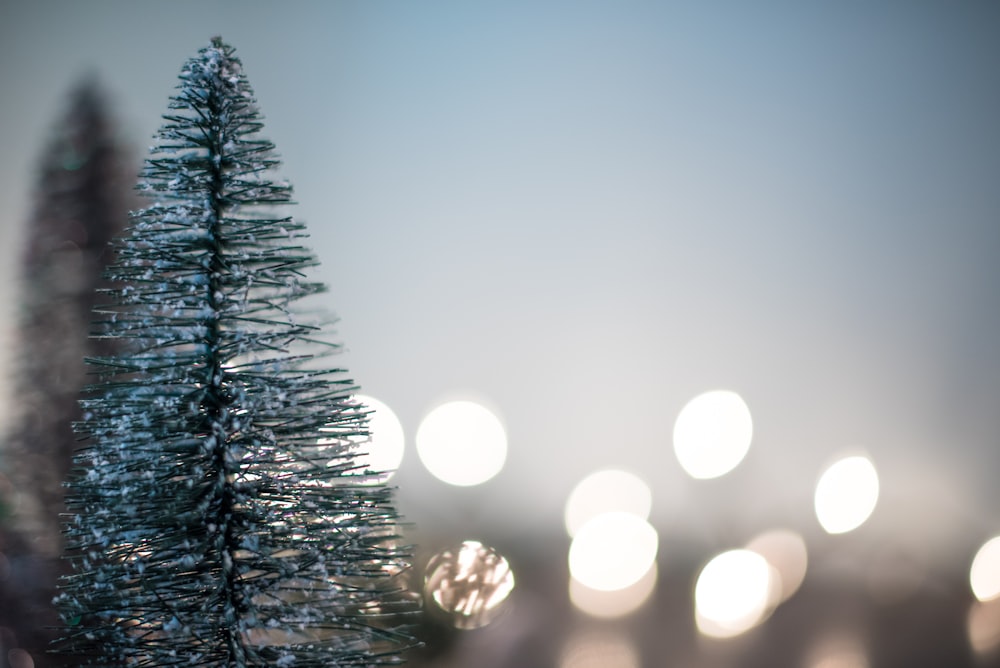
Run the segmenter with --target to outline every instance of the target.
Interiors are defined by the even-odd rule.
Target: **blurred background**
[[[27,414],[17,381],[37,281],[29,269],[53,140],[66,130],[82,81],[101,90],[119,168],[134,175],[159,124],[183,63],[217,34],[236,47],[299,202],[294,214],[308,223],[349,369],[377,410],[376,452],[399,452],[397,504],[417,549],[412,586],[426,589],[421,650],[410,657],[412,666],[605,668],[751,666],[814,668],[1000,666],[1000,528],[1000,123],[1000,6],[989,2],[758,3],[621,1],[152,2],[0,0],[0,340],[5,371],[0,421],[9,443],[0,460],[0,492],[8,515],[32,503],[16,435]],[[0,619],[0,645],[13,668],[36,665],[12,626]],[[51,547],[0,545],[0,580],[24,579],[14,555]]]

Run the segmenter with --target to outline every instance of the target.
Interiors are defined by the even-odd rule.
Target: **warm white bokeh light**
[[[7,654],[7,660],[10,668],[34,668],[35,663],[31,655],[23,649],[16,648],[8,651]]]
[[[421,423],[416,434],[416,446],[419,457],[428,471],[441,481],[458,486],[471,486],[483,483],[495,476],[503,467],[507,452],[507,440],[505,430],[499,419],[485,407],[471,401],[454,401],[440,405],[428,414]]]
[[[973,593],[978,600],[985,601],[1000,597],[1000,535],[987,541],[977,552],[973,560],[970,570],[970,583]]]
[[[622,617],[635,611],[646,602],[655,588],[658,577],[658,571],[655,561],[651,568],[635,583],[622,589],[611,591],[596,590],[586,586],[573,577],[569,578],[569,595],[571,601],[577,609],[591,616],[606,619]]]
[[[879,493],[879,481],[877,473],[871,461],[864,456],[852,456],[840,460],[830,466],[822,475],[817,484],[815,494],[815,511],[822,528],[830,534],[838,534],[848,532],[857,528],[867,520],[875,508]]]
[[[637,583],[653,567],[658,547],[658,536],[656,530],[643,519],[632,514],[621,512],[611,512],[596,516],[582,526],[574,537],[569,550],[569,565],[571,576],[587,587],[601,591],[611,591],[625,589]]]
[[[829,638],[819,644],[810,652],[805,664],[806,668],[869,668],[870,664],[864,649],[855,639],[849,636]]]
[[[869,668],[869,664],[865,654],[859,651],[843,651],[845,652],[836,653],[818,658],[809,668]]]
[[[620,470],[608,469],[592,473],[578,483],[569,496],[565,507],[564,520],[568,534],[572,537],[582,525],[595,516],[607,512],[628,512],[644,519],[648,518],[652,502],[652,496],[649,486],[636,475]]]
[[[986,601],[974,601],[970,609],[967,620],[967,631],[970,644],[973,650],[980,655],[990,655],[1000,650],[1000,597]]]
[[[775,529],[759,534],[746,545],[747,549],[763,556],[772,568],[772,596],[771,605],[777,605],[787,600],[798,590],[806,574],[808,559],[805,541],[799,534],[791,530]]]
[[[625,638],[615,635],[588,632],[578,634],[567,644],[562,653],[559,663],[559,668],[640,668],[641,664],[639,656],[633,644]]]
[[[355,395],[355,401],[370,410],[368,428],[370,436],[357,444],[358,453],[356,461],[363,466],[365,470],[376,474],[372,481],[382,483],[388,481],[394,474],[403,459],[405,448],[405,439],[402,426],[397,416],[387,405],[379,400],[367,395]]]
[[[425,577],[425,590],[438,607],[450,615],[455,626],[462,629],[478,628],[492,621],[499,607],[508,597],[515,585],[514,577],[506,559],[495,550],[477,541],[465,541],[457,548],[444,550],[434,555],[428,562]]]
[[[706,635],[723,638],[738,635],[752,628],[761,621],[768,610],[771,584],[771,568],[765,558],[755,552],[739,549],[725,552],[716,556],[704,567],[698,577],[695,589],[695,605],[696,619],[699,630]]]
[[[751,414],[746,404],[738,394],[725,390],[705,392],[690,400],[681,411],[676,420],[673,433],[674,449],[680,465],[691,476],[697,479],[716,478],[729,472],[741,462],[747,453],[751,443],[753,430]]]

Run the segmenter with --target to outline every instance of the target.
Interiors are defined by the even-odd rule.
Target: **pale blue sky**
[[[813,532],[809,499],[820,468],[844,448],[864,447],[883,474],[884,502],[873,520],[929,550],[965,549],[995,522],[1000,431],[1000,127],[1000,11],[991,3],[371,2],[63,2],[2,0],[0,8],[0,234],[9,278],[39,154],[69,89],[85,74],[95,72],[113,96],[124,134],[143,155],[184,61],[218,33],[237,48],[300,203],[295,213],[309,223],[353,374],[365,390],[396,409],[410,438],[422,416],[443,398],[467,394],[487,400],[506,422],[512,444],[507,467],[494,481],[473,491],[446,488],[421,469],[411,448],[398,479],[402,509],[416,523],[487,526],[496,531],[558,532],[562,502],[574,483],[594,468],[617,465],[639,472],[654,486],[654,519],[678,535],[725,542],[780,522]],[[697,484],[683,477],[669,447],[676,412],[696,393],[722,387],[741,393],[754,413],[757,437],[745,463],[726,480]]]

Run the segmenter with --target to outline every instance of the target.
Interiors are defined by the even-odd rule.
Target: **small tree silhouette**
[[[298,316],[297,301],[324,289],[303,277],[317,260],[303,245],[304,225],[276,210],[290,202],[290,187],[270,177],[277,164],[272,143],[258,136],[263,124],[235,50],[216,38],[184,66],[156,145],[142,172],[140,188],[152,199],[149,206],[132,214],[127,234],[115,244],[117,260],[109,272],[108,305],[99,308],[102,335],[128,349],[93,361],[104,376],[83,402],[85,414],[78,431],[88,439],[70,483],[68,537],[75,574],[67,578],[60,600],[71,629],[62,651],[73,652],[95,639],[100,650],[91,663],[143,666],[371,666],[397,663],[410,641],[395,615],[414,606],[397,577],[408,566],[406,552],[398,547],[398,521],[388,488],[374,483],[355,461],[355,449],[366,434],[366,412],[349,398],[356,388],[341,370],[324,368],[321,360],[338,349],[321,341],[317,325]]]
[[[116,138],[103,93],[92,78],[81,83],[71,95],[67,112],[43,157],[21,270],[21,303],[13,389],[15,401],[14,426],[6,440],[0,464],[18,501],[0,520],[0,553],[5,554],[10,573],[0,580],[0,627],[10,628],[16,637],[0,639],[0,646],[28,651],[37,668],[49,665],[53,659],[45,654],[59,619],[52,602],[62,565],[61,513],[65,510],[62,483],[69,471],[78,441],[71,424],[80,417],[79,394],[86,381],[83,357],[109,351],[107,341],[88,339],[92,309],[105,265],[110,259],[108,244],[112,236],[124,227],[133,180],[125,176],[131,169]],[[7,652],[0,652],[0,666],[7,666]]]

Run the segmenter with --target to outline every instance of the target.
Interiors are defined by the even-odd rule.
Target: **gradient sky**
[[[41,148],[61,113],[67,92],[82,76],[95,72],[112,96],[124,135],[143,157],[184,61],[217,34],[236,47],[300,203],[295,213],[309,224],[352,373],[367,392],[395,408],[410,439],[425,412],[447,397],[478,398],[496,410],[508,428],[511,450],[503,473],[479,489],[452,489],[431,479],[410,448],[398,478],[401,511],[418,523],[530,536],[560,535],[562,504],[575,482],[595,468],[618,465],[641,474],[653,487],[653,521],[680,541],[734,543],[776,523],[814,532],[810,495],[822,467],[844,450],[869,452],[882,476],[883,495],[873,529],[929,553],[959,554],[997,530],[1000,406],[1000,6],[987,2],[764,3],[574,2],[189,2],[0,0],[0,245],[9,286]],[[745,462],[727,478],[696,483],[682,475],[669,445],[673,420],[688,398],[718,387],[740,392],[755,417],[755,441]],[[12,315],[14,294],[8,288],[1,297]]]

